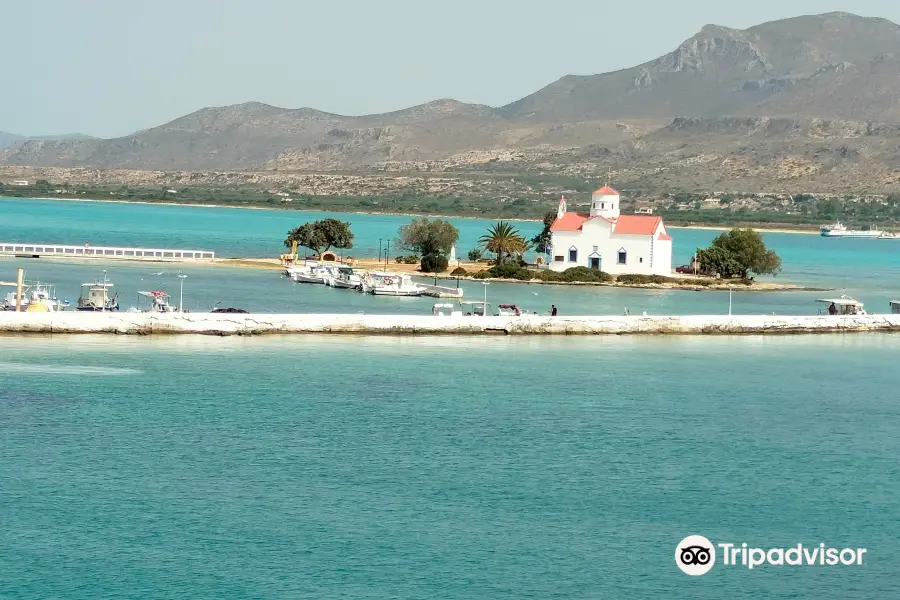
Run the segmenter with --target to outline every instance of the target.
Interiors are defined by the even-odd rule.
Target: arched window
[[[624,248],[620,248],[617,254],[617,264],[624,265],[627,263],[627,253]]]
[[[577,256],[578,254],[577,248],[575,246],[571,246],[568,253],[569,262],[577,262],[578,258]]]

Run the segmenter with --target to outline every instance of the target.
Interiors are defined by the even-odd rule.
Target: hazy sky
[[[650,1],[552,0],[156,0],[6,0],[3,4],[3,88],[0,92],[0,130],[27,135],[79,132],[109,138],[152,127],[207,106],[218,106],[254,100],[291,109],[308,106],[345,115],[390,111],[444,97],[498,106],[514,101],[567,74],[592,74],[629,67],[670,51],[708,22],[742,29],[768,20],[841,10],[900,22],[900,0],[757,0],[748,3],[717,0]]]

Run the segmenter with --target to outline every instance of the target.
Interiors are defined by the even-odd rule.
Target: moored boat
[[[138,306],[130,309],[128,312],[151,312],[166,313],[175,312],[176,308],[169,303],[170,296],[165,292],[158,290],[148,292],[144,291],[138,291]],[[147,306],[144,305],[144,300],[147,300]]]
[[[332,287],[336,287],[350,289],[358,289],[361,287],[363,280],[363,276],[358,273],[355,273],[351,267],[341,267],[336,269],[333,279],[328,282]]]
[[[304,267],[293,267],[292,279],[299,283],[317,283],[319,284],[328,283],[335,278],[334,269],[329,266],[316,264],[314,265],[307,265]]]
[[[119,310],[118,299],[117,293],[110,297],[114,284],[105,280],[102,282],[97,282],[85,283],[81,285],[81,293],[76,305],[76,310],[81,311],[115,311]]]
[[[55,286],[38,282],[24,282],[20,308],[24,311],[39,312],[56,312],[66,310],[70,305],[69,300],[60,301],[55,295]],[[4,310],[15,311],[17,292],[9,292],[0,305],[0,309]]]
[[[846,295],[841,295],[840,298],[817,299],[816,302],[822,304],[827,304],[828,306],[819,309],[818,314],[826,314],[834,316],[843,316],[864,315],[868,314],[864,308],[864,304]]]
[[[382,272],[374,272],[368,274],[361,284],[361,291],[377,295],[414,297],[424,295],[426,288],[412,281],[411,276],[404,274],[398,274]]]

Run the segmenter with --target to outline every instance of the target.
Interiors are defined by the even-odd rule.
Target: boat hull
[[[120,306],[116,305],[115,306],[103,308],[102,307],[86,306],[80,306],[76,307],[75,311],[96,312],[103,312],[118,311]]]
[[[333,280],[333,287],[348,289],[357,289],[361,286],[362,282],[360,281],[350,281],[338,279]]]
[[[371,293],[375,295],[387,296],[410,297],[416,297],[424,295],[424,290],[402,290],[392,289],[376,288],[371,290]]]
[[[824,237],[861,238],[865,238],[876,239],[884,237],[882,231],[865,231],[861,230],[857,231],[847,230],[849,231],[822,231],[820,235]]]

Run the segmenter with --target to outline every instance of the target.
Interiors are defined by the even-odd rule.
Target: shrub
[[[437,273],[446,271],[448,267],[448,258],[439,254],[429,254],[422,257],[420,269],[423,272]]]
[[[659,275],[626,274],[624,274],[617,277],[617,282],[628,284],[660,284],[673,282],[677,281],[675,279]]]
[[[399,264],[415,264],[419,263],[419,257],[416,255],[408,255],[404,256],[397,256],[395,260]]]
[[[547,270],[540,272],[540,277],[543,281],[552,282],[573,282],[594,283],[611,282],[614,278],[610,274],[603,272],[590,269],[586,267],[574,267],[561,272],[556,272]]]
[[[483,251],[479,248],[475,248],[468,251],[468,260],[475,262],[483,258]]]
[[[487,270],[483,270],[475,272],[471,276],[475,279],[487,279],[493,277],[489,269]]]
[[[461,267],[457,267],[450,272],[450,275],[457,276],[463,276],[467,275],[467,273],[466,269]]]
[[[489,269],[493,277],[502,278],[508,278],[521,279],[523,276],[522,271],[526,271],[528,275],[528,279],[532,278],[531,272],[525,269],[515,262],[513,261],[505,261],[499,264],[496,264]]]

